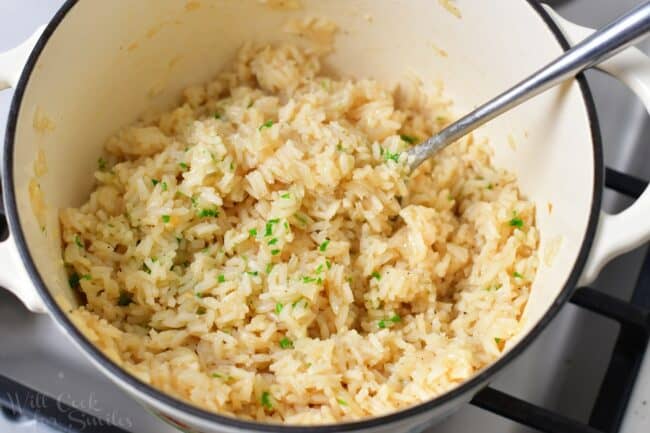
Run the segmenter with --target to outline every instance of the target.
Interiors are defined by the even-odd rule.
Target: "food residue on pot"
[[[54,131],[56,128],[56,124],[46,112],[39,106],[37,106],[34,114],[33,123],[33,128],[38,132],[43,134]]]

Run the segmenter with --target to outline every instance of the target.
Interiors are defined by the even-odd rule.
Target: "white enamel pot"
[[[591,31],[566,22],[530,0],[455,1],[460,18],[433,0],[284,1],[268,3],[300,4],[298,9],[275,8],[256,0],[112,0],[69,0],[43,30],[14,50],[0,55],[0,87],[15,87],[5,138],[2,177],[5,210],[12,236],[0,245],[0,284],[15,293],[31,311],[47,312],[102,372],[144,405],[187,431],[209,432],[262,431],[375,431],[380,432],[418,431],[456,410],[524,350],[556,314],[576,285],[589,283],[608,260],[647,241],[650,236],[650,191],[646,191],[629,209],[615,216],[600,212],[604,168],[599,130],[591,95],[583,77],[551,90],[489,124],[478,133],[489,137],[495,148],[495,163],[517,173],[522,191],[537,204],[536,222],[541,232],[540,267],[525,314],[521,335],[509,344],[501,358],[464,384],[439,397],[394,414],[356,422],[305,428],[254,423],[209,413],[160,392],[124,372],[97,349],[71,322],[65,312],[75,305],[61,261],[56,209],[82,203],[93,186],[92,174],[105,139],[119,127],[129,123],[148,108],[170,106],[185,85],[205,81],[229,61],[244,40],[276,41],[290,38],[279,29],[290,16],[325,16],[343,28],[328,64],[340,74],[393,81],[411,72],[432,83],[441,79],[459,114],[486,100],[543,65]],[[650,61],[636,49],[629,49],[604,64],[601,68],[628,85],[650,109]]]

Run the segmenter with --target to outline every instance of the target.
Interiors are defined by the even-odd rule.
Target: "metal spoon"
[[[414,170],[424,161],[443,148],[499,115],[517,106],[531,98],[587,69],[600,63],[645,37],[650,31],[650,1],[641,5],[602,28],[530,76],[498,96],[482,105],[428,139],[410,149],[407,153],[408,157],[407,162],[410,172]]]

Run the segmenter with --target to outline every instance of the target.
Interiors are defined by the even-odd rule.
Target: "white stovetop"
[[[79,353],[48,317],[30,314],[7,292],[0,290],[0,372],[69,404],[82,404],[92,401],[90,412],[99,417],[121,420],[132,425],[134,433],[170,433],[174,430],[152,417],[95,370]],[[539,339],[525,353],[503,372],[492,386],[496,388],[583,421],[588,418],[612,349],[618,328],[616,324],[568,304]],[[591,76],[590,80],[598,109],[608,165],[648,179],[650,175],[650,147],[642,139],[650,130],[643,108],[619,85],[601,76]],[[63,0],[0,0],[0,52],[24,40],[38,25],[48,21]],[[497,433],[527,433],[533,431],[470,405],[441,424],[431,429],[430,433],[472,432]],[[566,17],[580,24],[598,27],[642,0],[549,0]],[[636,251],[616,260],[605,269],[596,285],[601,290],[625,298],[631,293],[644,251]],[[637,384],[621,433],[650,432],[650,354],[648,352],[641,378]],[[52,431],[34,421],[11,425],[0,416],[0,431],[43,433]],[[2,136],[11,93],[0,93],[0,132]],[[608,210],[620,209],[626,201],[608,192],[605,197]]]

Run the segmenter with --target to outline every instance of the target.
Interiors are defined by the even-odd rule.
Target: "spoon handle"
[[[428,139],[408,151],[408,163],[410,172],[442,148],[455,141],[492,119],[552,87],[609,58],[645,37],[650,31],[650,0],[602,28],[530,76],[503,93],[482,105]]]

